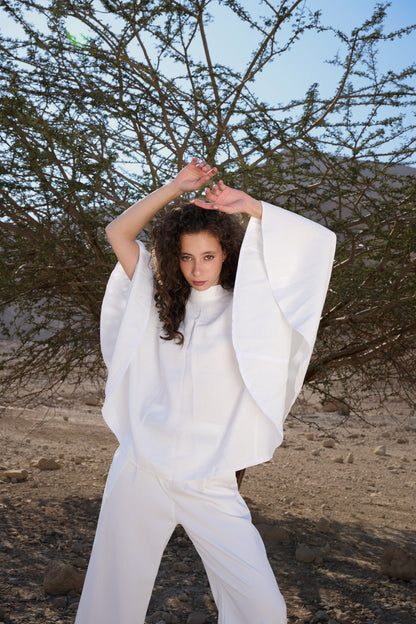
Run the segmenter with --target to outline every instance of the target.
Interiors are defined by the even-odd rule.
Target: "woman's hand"
[[[262,205],[260,201],[256,200],[245,192],[228,187],[221,180],[218,185],[214,185],[212,189],[207,188],[205,193],[208,202],[204,202],[199,200],[194,200],[193,203],[200,207],[207,209],[214,209],[231,214],[240,213],[245,213],[249,215],[260,219],[262,215]]]
[[[182,169],[173,180],[173,184],[178,187],[181,193],[186,192],[196,191],[204,185],[217,173],[217,169],[215,167],[211,168],[204,160],[198,163],[198,159],[194,157],[189,164]]]

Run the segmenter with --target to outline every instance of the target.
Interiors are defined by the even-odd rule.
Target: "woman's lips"
[[[196,286],[202,286],[207,282],[205,281],[193,281],[193,285]]]

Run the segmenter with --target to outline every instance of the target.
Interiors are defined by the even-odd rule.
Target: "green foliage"
[[[337,232],[339,240],[336,264],[308,383],[323,392],[335,379],[348,397],[352,375],[359,390],[381,380],[406,396],[415,380],[415,294],[416,236],[414,220],[415,184],[414,169],[400,167],[402,162],[414,162],[414,127],[407,123],[406,111],[415,104],[414,66],[381,74],[377,64],[377,49],[381,42],[406,36],[415,26],[384,34],[383,23],[388,5],[377,4],[372,17],[350,34],[328,28],[299,1],[268,3],[261,17],[247,3],[225,0],[216,2],[256,32],[257,44],[238,69],[213,61],[207,30],[215,0],[144,2],[58,0],[46,3],[23,0],[2,2],[3,11],[23,29],[21,37],[1,37],[0,158],[1,227],[0,294],[5,307],[15,306],[16,322],[2,327],[3,335],[13,334],[15,351],[5,356],[2,382],[10,393],[42,373],[47,388],[68,377],[95,377],[102,373],[98,341],[100,303],[114,258],[103,235],[104,226],[127,205],[166,182],[193,154],[216,163],[225,182],[243,188],[260,198],[310,216]],[[311,84],[303,99],[269,104],[256,97],[256,79],[265,67],[279,59],[309,30],[334,32],[341,50],[330,62],[339,74],[332,94],[323,95],[318,84]],[[89,35],[74,35],[66,23],[75,17]],[[34,14],[43,19],[44,28],[32,25]]]

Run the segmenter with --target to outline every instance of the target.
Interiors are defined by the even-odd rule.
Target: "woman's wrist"
[[[263,210],[262,206],[262,202],[253,198],[249,198],[251,199],[247,212],[250,216],[259,219],[261,219]]]
[[[172,197],[172,201],[173,200],[181,196],[184,192],[181,187],[179,183],[177,181],[175,177],[174,179],[167,183],[165,186],[166,189]]]

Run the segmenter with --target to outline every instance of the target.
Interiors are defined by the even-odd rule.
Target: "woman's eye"
[[[211,260],[215,257],[212,255],[207,255],[206,257],[205,255],[205,260]]]
[[[188,261],[190,260],[190,256],[184,256],[180,259],[183,261]]]

